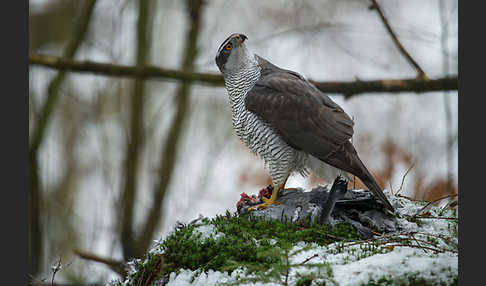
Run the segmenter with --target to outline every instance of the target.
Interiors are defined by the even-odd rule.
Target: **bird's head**
[[[250,60],[251,60],[251,56],[244,43],[247,38],[247,36],[238,33],[234,33],[227,38],[220,46],[215,57],[216,63],[219,69],[223,74],[240,69]]]

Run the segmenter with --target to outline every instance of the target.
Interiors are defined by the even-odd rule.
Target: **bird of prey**
[[[277,203],[278,191],[284,188],[289,175],[294,172],[298,172],[305,176],[310,168],[320,177],[327,164],[357,176],[384,205],[390,211],[394,213],[394,209],[376,182],[359,157],[350,140],[353,134],[354,123],[342,108],[298,73],[278,67],[261,57],[250,52],[245,45],[246,35],[236,33],[229,36],[218,49],[215,61],[224,78],[232,111],[232,123],[237,136],[248,146],[251,151],[262,158],[272,178],[273,191],[271,197],[255,208],[265,208]]]

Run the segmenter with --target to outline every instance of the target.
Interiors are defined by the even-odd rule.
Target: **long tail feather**
[[[394,212],[394,208],[393,207],[385,195],[372,176],[365,168],[366,172],[364,173],[367,175],[360,177],[361,181],[366,185],[373,194],[383,202],[386,208],[392,212]]]
[[[393,207],[373,177],[359,157],[353,145],[348,141],[335,153],[331,156],[324,159],[323,161],[333,166],[350,173],[356,176],[361,179],[361,180],[377,198],[381,200],[387,209],[394,213],[394,209]]]

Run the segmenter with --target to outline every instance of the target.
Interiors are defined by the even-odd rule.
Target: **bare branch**
[[[310,80],[318,89],[325,93],[344,94],[345,98],[348,99],[353,96],[365,93],[378,93],[414,92],[418,93],[448,90],[458,90],[458,81],[457,77],[445,77],[438,79],[431,79],[427,80],[414,78],[408,79],[373,80],[368,81],[334,82],[318,82]]]
[[[132,77],[148,79],[163,79],[192,82],[200,84],[215,86],[224,86],[224,80],[221,75],[209,73],[202,73],[160,68],[153,66],[134,66],[118,65],[88,61],[78,61],[52,56],[36,54],[30,54],[29,59],[29,65],[41,66],[67,71],[93,73],[107,76],[126,77]],[[321,92],[336,94],[344,94],[347,98],[364,93],[378,93],[415,92],[419,93],[437,91],[458,90],[458,78],[457,77],[446,77],[438,79],[432,79],[426,80],[413,78],[405,79],[374,80],[368,81],[335,81],[321,82],[310,80]]]
[[[111,269],[117,273],[121,275],[121,277],[125,277],[127,273],[125,267],[125,262],[116,260],[109,258],[101,257],[95,254],[84,251],[78,249],[74,249],[73,252],[78,256],[83,259],[98,262],[106,265]]]
[[[376,0],[371,0],[372,4],[372,6],[370,6],[370,9],[374,9],[376,10],[386,29],[390,35],[394,43],[402,54],[412,66],[416,69],[418,73],[417,78],[420,79],[427,79],[427,77],[425,73],[415,60],[414,60],[401,43],[393,30],[390,25],[381,8],[378,4]]]
[[[118,65],[88,61],[75,61],[63,58],[52,56],[36,54],[29,54],[29,64],[53,68],[55,69],[100,74],[108,76],[131,77],[142,78],[146,79],[151,78],[159,78],[172,79],[182,81],[196,82],[211,85],[220,86],[224,86],[224,80],[222,76],[215,74],[195,73],[170,69],[166,69],[148,65],[142,66],[134,66]]]

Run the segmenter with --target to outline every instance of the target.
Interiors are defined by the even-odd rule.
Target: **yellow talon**
[[[281,185],[273,185],[271,197],[270,198],[262,197],[262,200],[264,203],[248,208],[248,212],[258,209],[265,209],[275,204],[281,204],[281,203],[277,201],[278,192],[283,189],[284,189],[285,185],[286,182],[289,176],[287,175],[286,179],[284,181]]]
[[[268,198],[264,197],[261,199],[265,202],[263,203],[271,204],[269,205],[274,204],[281,204],[281,203],[275,200],[272,201],[271,198]]]
[[[263,197],[264,203],[257,205],[253,207],[248,208],[248,211],[252,211],[258,209],[265,209],[275,204],[276,205],[281,204],[281,203],[277,201],[273,201],[273,203],[270,199],[264,198]]]
[[[248,211],[252,211],[258,209],[265,209],[275,204],[281,204],[281,203],[277,201],[277,199],[278,191],[282,188],[277,187],[274,187],[270,198],[262,197],[262,200],[264,203],[248,208]]]

